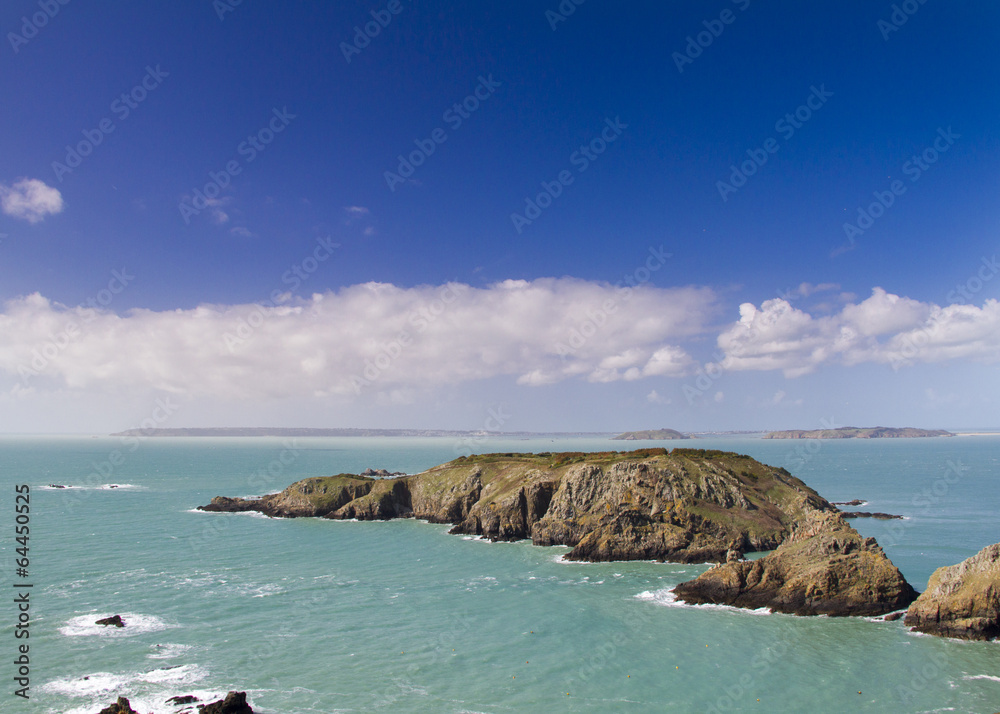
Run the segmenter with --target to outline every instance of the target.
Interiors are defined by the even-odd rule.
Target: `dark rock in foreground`
[[[99,625],[110,626],[121,628],[125,627],[125,623],[119,614],[110,617],[97,620],[95,624]]]
[[[201,714],[253,714],[252,708],[247,704],[245,692],[230,691],[224,699],[207,705],[198,707]]]
[[[916,593],[872,538],[863,538],[836,513],[812,512],[796,529],[792,536],[774,552],[756,561],[732,562],[714,567],[695,580],[678,585],[674,592],[680,600],[692,604],[712,603],[752,609],[767,608],[773,611],[802,615],[869,616],[883,615],[908,606],[916,597]]]
[[[722,451],[649,449],[630,452],[514,454],[492,454],[463,457],[416,475],[374,479],[349,474],[301,480],[278,493],[251,500],[217,497],[201,510],[226,512],[255,511],[274,517],[315,517],[369,520],[414,517],[454,525],[452,532],[508,541],[530,538],[536,545],[566,545],[573,548],[566,558],[593,561],[652,559],[680,562],[725,562],[728,556],[777,548],[808,511],[835,511],[829,503],[784,469],[767,466],[747,456]]]
[[[1000,638],[1000,543],[987,547],[972,557],[956,565],[939,568],[932,574],[926,590],[908,609],[904,623],[917,631],[940,636],[976,640],[988,640]]]
[[[140,714],[134,710],[133,710],[128,699],[124,697],[119,697],[115,703],[101,710],[98,714]]]
[[[207,705],[198,705],[199,714],[254,714],[252,709],[247,702],[245,692],[230,691],[225,698]],[[98,714],[141,714],[133,710],[128,699],[124,697],[119,697],[117,702],[102,710]],[[179,696],[170,698],[167,702],[175,705],[187,704],[198,700],[192,696]]]

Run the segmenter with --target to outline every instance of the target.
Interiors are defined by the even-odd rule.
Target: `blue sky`
[[[959,427],[995,426],[1000,328],[996,255],[998,240],[997,46],[1000,9],[991,3],[709,3],[514,3],[500,7],[411,1],[314,3],[104,3],[10,0],[0,11],[0,124],[0,329],[0,431],[105,431],[139,425],[156,413],[157,398],[176,405],[160,426],[255,425],[483,428],[491,408],[509,414],[503,430],[610,430],[664,426],[691,430],[817,427],[822,422]]]

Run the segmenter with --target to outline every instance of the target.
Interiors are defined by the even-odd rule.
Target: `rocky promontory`
[[[463,457],[416,475],[376,479],[347,474],[301,480],[279,493],[256,499],[216,498],[201,510],[226,512],[255,511],[274,517],[313,517],[369,520],[413,517],[453,525],[452,532],[508,541],[530,538],[534,544],[572,546],[568,559],[595,561],[651,559],[679,562],[721,562],[749,551],[772,550],[782,543],[808,512],[837,510],[785,469],[767,466],[749,457],[728,452],[685,449],[648,449],[639,451],[590,453],[492,454]]]
[[[985,548],[977,554],[956,565],[938,568],[931,576],[926,590],[908,609],[904,624],[918,631],[939,636],[976,640],[988,640],[1000,638],[1000,543]]]
[[[905,607],[916,599],[916,593],[872,538],[864,538],[845,522],[840,513],[814,511],[807,515],[789,538],[773,553],[754,561],[729,562],[710,569],[696,579],[677,586],[674,591],[679,600],[692,604],[712,603],[752,609],[767,608],[773,611],[802,615],[867,616],[882,615]]]

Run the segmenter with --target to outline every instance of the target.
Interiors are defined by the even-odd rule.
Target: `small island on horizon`
[[[613,437],[612,440],[674,440],[689,439],[693,437],[673,429],[662,428],[654,430],[634,431],[625,432]]]
[[[908,438],[947,437],[956,436],[952,433],[944,430],[930,430],[908,427],[901,428],[877,427],[858,428],[854,427],[842,427],[834,429],[802,430],[789,430],[769,432],[761,438],[768,439],[838,439],[857,438],[861,439],[884,438]]]

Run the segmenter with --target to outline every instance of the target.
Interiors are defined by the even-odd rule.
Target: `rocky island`
[[[664,428],[655,430],[635,431],[625,432],[616,436],[612,437],[612,440],[678,440],[689,439],[692,437],[673,429]]]
[[[835,439],[858,438],[862,439],[883,438],[951,437],[956,435],[944,430],[930,430],[907,427],[903,428],[873,427],[868,428],[843,427],[834,429],[804,430],[788,430],[771,432],[763,436],[764,439]]]
[[[767,466],[747,456],[722,451],[649,449],[640,451],[591,453],[492,454],[463,457],[415,475],[377,480],[350,474],[304,479],[275,494],[249,500],[217,497],[201,511],[256,511],[272,517],[311,517],[370,520],[412,517],[453,525],[451,532],[508,541],[530,538],[534,544],[572,546],[568,559],[592,561],[651,559],[679,562],[722,562],[747,552],[774,549],[788,537],[795,525],[810,511],[836,511],[835,507],[784,469]]]
[[[301,480],[281,492],[256,499],[215,498],[200,510],[227,512],[254,511],[273,517],[310,517],[369,520],[414,517],[453,525],[451,532],[508,541],[530,538],[534,544],[571,546],[567,559],[594,561],[649,559],[688,563],[715,562],[721,564],[675,590],[688,603],[714,603],[808,615],[880,615],[907,607],[917,595],[874,540],[857,534],[838,509],[784,469],[767,466],[747,456],[727,452],[678,448],[596,453],[487,454],[460,458],[416,475],[376,479],[348,474]],[[775,550],[753,563],[741,560],[746,552]]]

